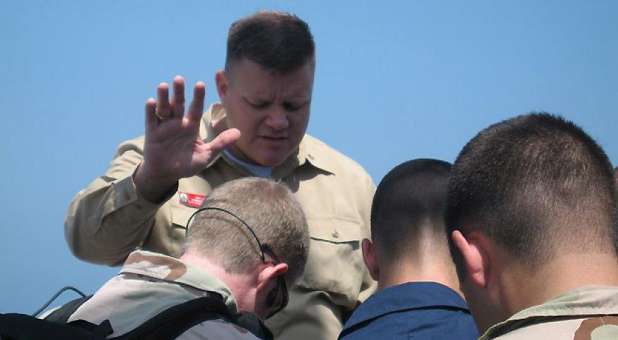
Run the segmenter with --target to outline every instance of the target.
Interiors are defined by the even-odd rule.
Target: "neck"
[[[381,265],[378,282],[378,290],[380,290],[393,286],[411,282],[435,282],[446,286],[452,289],[463,297],[463,294],[460,289],[459,283],[454,266],[450,258],[439,256],[435,253],[422,256],[415,256],[413,261],[404,258],[387,266]]]
[[[233,296],[239,311],[253,311],[255,303],[255,289],[249,289],[246,287],[256,287],[255,283],[256,279],[254,275],[241,274],[231,273],[225,270],[219,262],[188,250],[179,258],[184,262],[203,269],[207,271],[212,275],[216,277],[224,283],[229,289]]]
[[[527,266],[515,264],[506,266],[507,270],[499,273],[498,283],[500,287],[500,299],[506,313],[510,315],[529,307],[541,304],[560,295],[577,288],[590,285],[618,286],[618,260],[614,254],[596,253],[592,254],[563,254],[556,256],[548,262],[537,267],[532,270]]]

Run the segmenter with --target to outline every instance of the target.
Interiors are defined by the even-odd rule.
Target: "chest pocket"
[[[194,209],[183,205],[179,202],[178,194],[175,194],[161,207],[159,212],[155,215],[155,220],[154,225],[143,245],[143,248],[152,251],[158,252],[172,256],[177,257],[181,255],[186,233],[185,230],[186,223],[190,215],[193,213]]]
[[[309,254],[303,277],[299,281],[298,285],[305,288],[328,292],[337,304],[349,306],[354,306],[362,284],[365,268],[360,247],[360,242],[362,237],[360,223],[338,218],[309,218],[310,247]]]
[[[170,201],[171,223],[171,230],[169,230],[170,236],[175,240],[183,244],[185,238],[186,232],[187,222],[190,217],[197,209],[185,206],[179,202],[178,194],[176,194]]]

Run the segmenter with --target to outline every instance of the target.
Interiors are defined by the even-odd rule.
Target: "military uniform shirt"
[[[100,290],[73,313],[68,321],[83,320],[98,324],[105,320],[109,320],[114,331],[109,337],[116,337],[127,333],[168,308],[207,295],[210,291],[219,294],[232,314],[237,312],[236,302],[229,289],[224,283],[201,268],[187,264],[175,258],[155,253],[143,251],[134,251],[127,259],[119,275],[108,281]],[[191,328],[179,336],[178,340],[216,339],[229,340],[257,340],[254,335],[234,324],[227,322],[223,318],[205,321]]]
[[[362,238],[369,238],[369,220],[371,203],[375,187],[370,177],[357,163],[309,135],[305,135],[297,151],[279,166],[273,168],[272,178],[287,184],[303,208],[307,219],[311,241],[307,265],[299,283],[291,288],[289,306],[267,322],[277,338],[292,338],[296,340],[335,339],[339,333],[345,316],[375,289],[375,283],[370,277],[363,263],[359,245]],[[70,248],[77,257],[92,262],[118,266],[136,246],[177,257],[180,253],[188,218],[215,187],[227,181],[251,175],[245,169],[222,154],[197,176],[179,179],[177,190],[172,190],[169,198],[160,204],[150,202],[141,197],[136,190],[132,175],[142,160],[144,139],[141,137],[121,144],[107,172],[78,193],[70,204],[65,223],[65,235]],[[199,134],[207,141],[215,136],[211,122],[225,119],[225,112],[221,104],[214,104],[204,116]]]
[[[566,293],[540,305],[530,307],[515,314],[508,319],[489,328],[479,340],[497,339],[504,340],[526,339],[535,340],[547,339],[566,340],[618,340],[618,287],[586,286]]]
[[[478,332],[473,319],[463,298],[449,287],[435,282],[409,282],[386,288],[374,294],[356,309],[345,325],[339,339],[344,340],[366,340],[381,339],[385,340],[432,339],[474,340],[478,339]]]

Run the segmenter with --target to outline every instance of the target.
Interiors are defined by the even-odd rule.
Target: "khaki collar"
[[[279,178],[287,176],[295,169],[300,167],[307,163],[319,169],[335,175],[335,169],[326,157],[322,156],[315,144],[312,137],[305,134],[297,150],[281,164],[277,166],[273,169],[273,178]],[[204,113],[200,127],[200,134],[205,142],[209,142],[213,140],[218,133],[213,126],[220,124],[225,128],[225,121],[226,113],[223,105],[219,103],[211,104],[209,109]],[[207,167],[211,166],[220,159],[225,158],[221,152]]]
[[[522,327],[528,324],[541,321],[544,318],[549,318],[567,316],[580,316],[584,317],[598,315],[618,315],[618,287],[604,286],[584,286],[568,292],[546,302],[540,305],[533,306],[523,310],[515,314],[508,319],[504,321],[494,325],[487,330],[478,340],[491,339]]]

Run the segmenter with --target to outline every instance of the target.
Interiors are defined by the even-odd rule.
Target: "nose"
[[[284,109],[280,108],[281,109],[273,109],[268,115],[266,120],[266,124],[272,129],[276,131],[285,129],[289,127],[289,122],[287,114]]]

